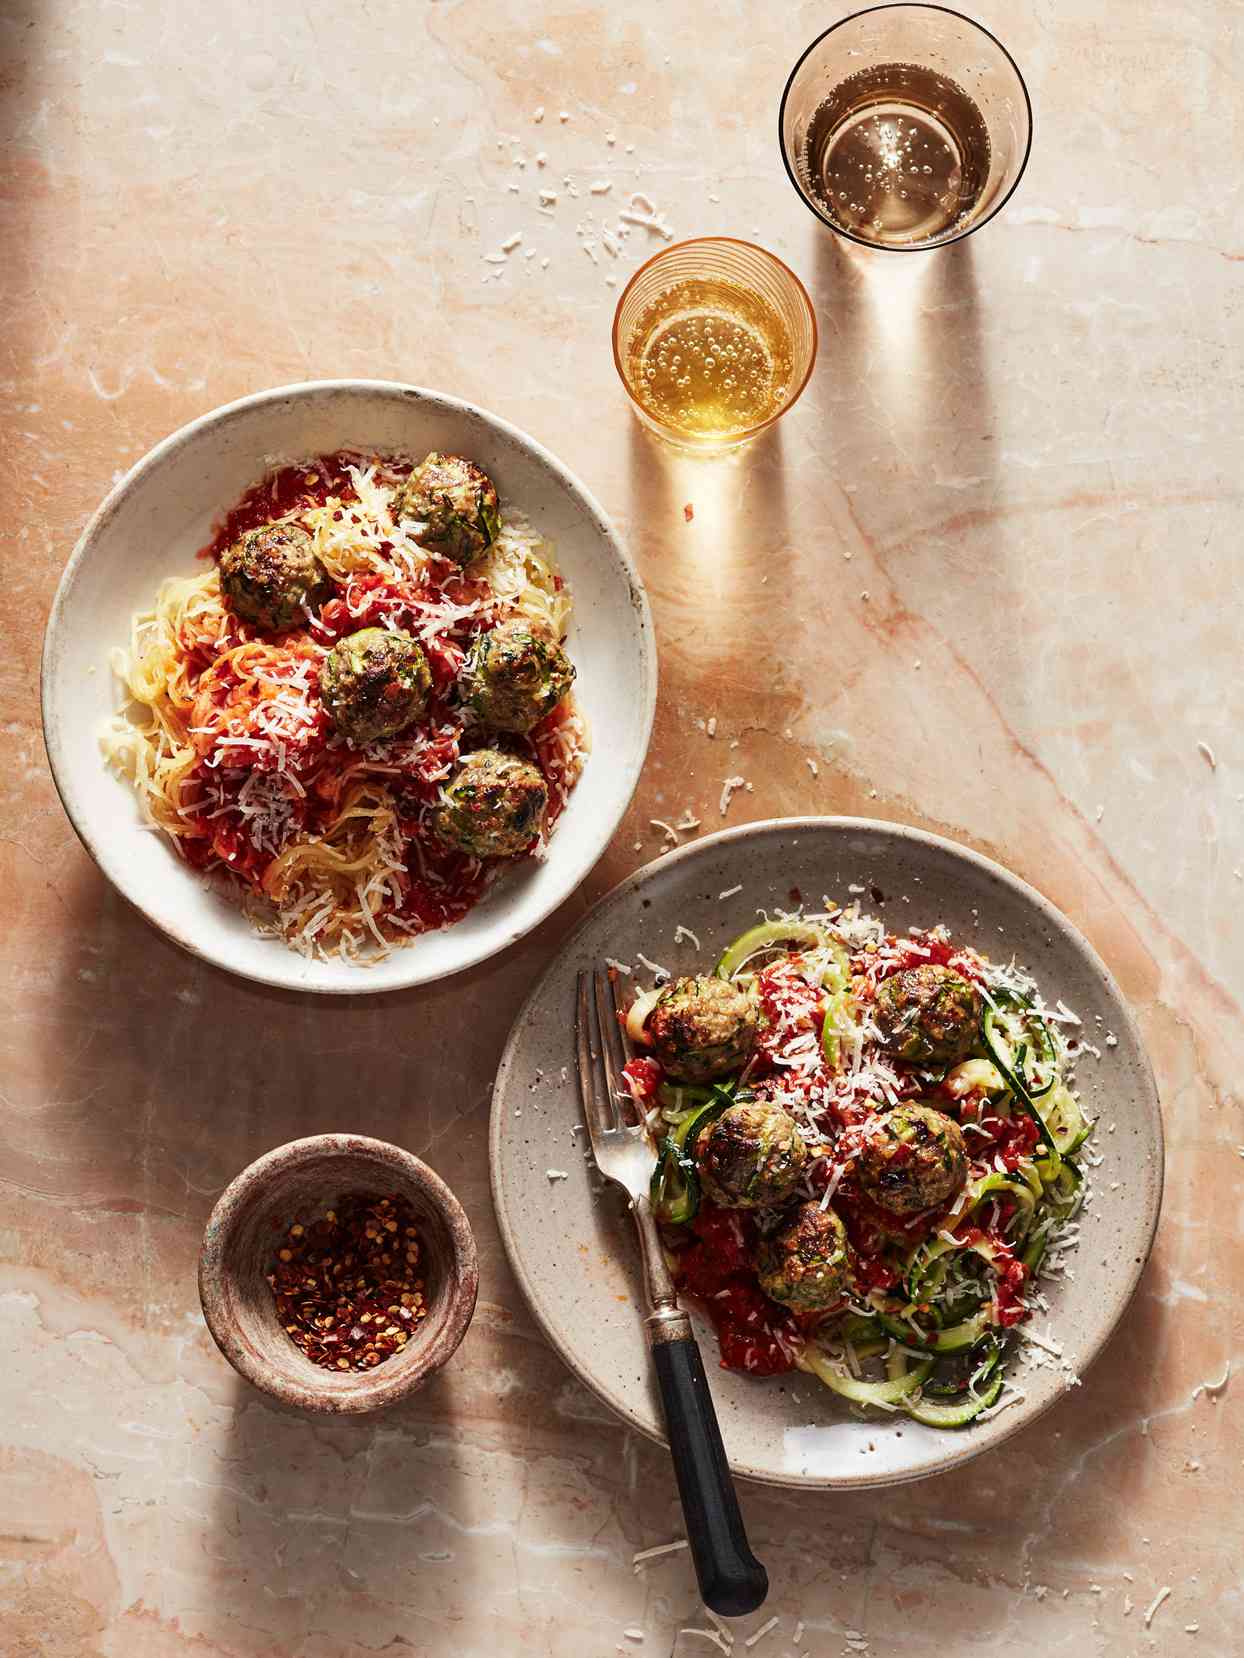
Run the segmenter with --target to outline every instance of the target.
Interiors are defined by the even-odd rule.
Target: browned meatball
[[[876,992],[875,1013],[885,1046],[900,1058],[919,1064],[954,1063],[978,1046],[981,1015],[981,999],[978,990],[967,979],[944,965],[926,963],[897,972],[883,981]]]
[[[689,1083],[703,1083],[741,1069],[752,1053],[758,1025],[757,1005],[734,983],[714,977],[681,978],[663,989],[647,1023],[657,1059],[671,1076]]]
[[[759,1101],[732,1105],[701,1135],[698,1156],[700,1178],[709,1197],[722,1207],[762,1208],[785,1201],[795,1188],[807,1160],[807,1146],[793,1118],[780,1108]]]
[[[907,1103],[894,1108],[875,1123],[858,1156],[854,1172],[861,1190],[877,1204],[895,1214],[909,1215],[947,1204],[964,1186],[967,1173],[967,1157],[963,1133],[958,1124],[940,1111],[919,1103]]]
[[[307,622],[307,611],[322,602],[332,591],[331,581],[314,551],[312,537],[302,526],[292,522],[277,522],[246,531],[220,556],[219,573],[222,594],[236,614],[260,627],[280,631]]]

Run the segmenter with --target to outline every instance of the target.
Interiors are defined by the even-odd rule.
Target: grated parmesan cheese
[[[749,1649],[754,1647],[778,1625],[780,1619],[778,1615],[774,1615],[742,1643]]]
[[[1150,1627],[1153,1617],[1164,1602],[1172,1593],[1170,1586],[1163,1586],[1156,1595],[1143,1615],[1143,1622],[1146,1629]]]
[[[724,818],[727,814],[734,794],[740,790],[748,787],[747,781],[742,775],[725,778],[719,799],[719,813]]]

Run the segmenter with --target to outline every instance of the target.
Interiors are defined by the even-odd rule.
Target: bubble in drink
[[[806,134],[801,168],[808,187],[833,221],[848,232],[881,245],[899,246],[934,239],[971,214],[988,183],[992,151],[985,119],[973,99],[952,80],[919,65],[892,63],[861,71],[838,85],[814,112]],[[862,175],[867,188],[844,191],[843,184]],[[924,161],[913,160],[917,147]]]

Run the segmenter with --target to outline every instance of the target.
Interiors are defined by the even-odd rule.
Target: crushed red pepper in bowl
[[[411,1203],[399,1194],[382,1197],[357,1193],[344,1196],[318,1220],[290,1223],[267,1276],[283,1329],[311,1362],[328,1369],[365,1370],[377,1366],[405,1346],[416,1326],[427,1314],[419,1235]]]
[[[225,1359],[247,1380],[287,1405],[332,1414],[370,1411],[390,1406],[424,1384],[451,1360],[472,1321],[478,1286],[478,1258],[468,1218],[450,1188],[429,1165],[396,1145],[359,1135],[326,1133],[289,1142],[258,1157],[222,1193],[208,1218],[199,1259],[199,1289],[206,1326]]]

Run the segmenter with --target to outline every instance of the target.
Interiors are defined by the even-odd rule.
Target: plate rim
[[[590,489],[542,443],[504,417],[464,398],[407,382],[363,377],[339,377],[292,382],[243,395],[193,417],[153,445],[111,486],[83,528],[61,572],[44,627],[39,672],[41,729],[51,775],[61,807],[80,844],[113,890],[152,927],[194,957],[233,977],[285,991],[330,996],[397,993],[427,984],[439,983],[494,959],[541,924],[578,890],[610,845],[634,797],[650,749],[657,702],[659,666],[654,623],[646,588],[626,541]],[[430,971],[419,967],[415,949],[400,952],[412,965],[397,978],[379,983],[366,967],[356,967],[357,982],[319,982],[297,976],[302,958],[283,950],[269,972],[260,964],[245,966],[226,961],[170,922],[156,917],[120,883],[74,802],[74,769],[63,748],[59,727],[52,714],[57,676],[67,665],[61,635],[66,608],[89,548],[133,488],[177,450],[196,440],[207,428],[226,425],[256,408],[335,393],[369,394],[399,402],[411,402],[474,417],[496,429],[546,467],[577,498],[614,555],[628,584],[641,642],[638,655],[640,718],[638,758],[626,797],[607,833],[597,835],[573,883],[538,908],[529,921],[491,945],[481,944],[451,966]]]
[[[515,1061],[517,1045],[538,999],[598,913],[640,891],[655,873],[733,841],[788,832],[830,828],[891,836],[947,852],[1002,882],[1031,903],[1081,950],[1117,1000],[1135,1053],[1139,1056],[1142,1090],[1155,1133],[1153,1152],[1155,1174],[1149,1193],[1150,1209],[1143,1248],[1134,1265],[1116,1316],[1077,1364],[1081,1377],[1095,1363],[1116,1334],[1130,1310],[1152,1253],[1161,1212],[1165,1182],[1165,1131],[1158,1086],[1135,1013],[1103,958],[1070,918],[1034,886],[992,858],[946,836],[903,823],[844,815],[815,814],[804,816],[762,819],[720,830],[662,854],[625,877],[599,899],[561,943],[557,953],[523,1001],[506,1040],[492,1091],[489,1130],[489,1177],[494,1209],[508,1263],[546,1340],[584,1386],[626,1424],[660,1446],[668,1443],[567,1352],[548,1325],[514,1241],[516,1232],[505,1202],[501,1152],[502,1100]],[[869,1490],[914,1483],[951,1472],[989,1451],[997,1450],[1021,1430],[1031,1427],[1066,1398],[1066,1390],[1054,1394],[1039,1407],[1002,1427],[988,1443],[974,1446],[970,1435],[952,1435],[950,1444],[960,1448],[929,1469],[879,1477],[865,1472],[829,1477],[762,1469],[726,1452],[732,1474],[764,1486],[804,1489]]]

